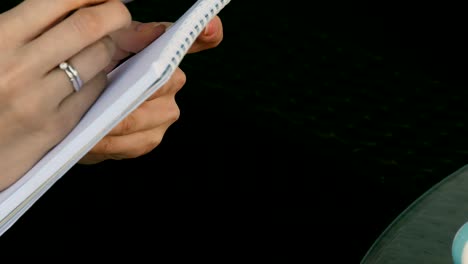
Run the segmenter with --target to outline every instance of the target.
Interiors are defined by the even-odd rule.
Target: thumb
[[[115,42],[118,48],[119,49],[124,52],[137,53],[149,45],[153,41],[159,37],[165,32],[167,27],[167,23],[160,23],[152,22],[148,23],[144,23],[133,21],[130,27],[119,30],[110,34],[110,36]]]

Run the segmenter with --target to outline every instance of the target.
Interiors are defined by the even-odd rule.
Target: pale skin
[[[150,42],[161,35],[166,27],[153,23],[144,24],[133,20],[126,6],[117,0],[25,0],[16,7],[0,15],[0,180],[0,192],[16,181],[46,153],[70,132],[83,115],[105,88],[107,80],[106,74],[122,60],[146,47]],[[177,69],[170,81],[161,88],[120,123],[79,161],[83,164],[91,164],[110,159],[120,159],[133,158],[146,154],[158,146],[167,130],[179,117],[179,109],[175,100],[175,94],[185,85],[186,77],[182,69]],[[215,17],[193,45],[189,53],[198,52],[218,46],[223,37],[222,23],[219,17]],[[80,92],[75,92],[67,76],[57,66],[64,61],[70,62],[79,72],[84,84]],[[167,26],[171,23],[158,23]]]

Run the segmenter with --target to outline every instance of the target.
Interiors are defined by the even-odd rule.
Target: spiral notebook
[[[16,183],[0,193],[0,236],[9,229],[44,193],[74,165],[101,139],[115,126],[169,80],[190,47],[209,21],[216,15],[228,4],[231,0],[198,0],[160,37],[143,50],[123,63],[108,75],[109,83],[106,89],[73,130],[56,146],[50,151]]]

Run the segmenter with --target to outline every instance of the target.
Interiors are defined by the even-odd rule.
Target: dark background
[[[442,3],[412,7],[396,3],[384,4],[329,1],[325,3],[283,2],[233,0],[220,14],[224,24],[224,40],[218,48],[186,56],[181,65],[189,80],[177,96],[182,117],[168,131],[161,145],[149,154],[133,160],[109,161],[93,166],[76,165],[58,182],[0,239],[11,248],[19,247],[24,242],[49,237],[56,241],[83,239],[89,243],[144,247],[150,245],[142,241],[145,237],[158,245],[159,251],[199,247],[199,256],[209,258],[213,252],[225,252],[223,260],[256,251],[260,258],[284,256],[287,260],[301,255],[313,260],[325,257],[331,262],[357,263],[379,235],[402,210],[433,185],[466,164],[468,151],[465,65],[466,51],[462,38],[465,34],[460,7]],[[136,21],[173,21],[195,1],[137,1],[128,5]]]

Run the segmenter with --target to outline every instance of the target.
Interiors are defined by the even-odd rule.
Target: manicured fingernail
[[[156,33],[162,34],[163,33],[164,33],[166,27],[162,24],[154,22],[149,22],[151,23],[142,23],[137,26],[135,30],[139,32],[144,32],[152,30]]]

